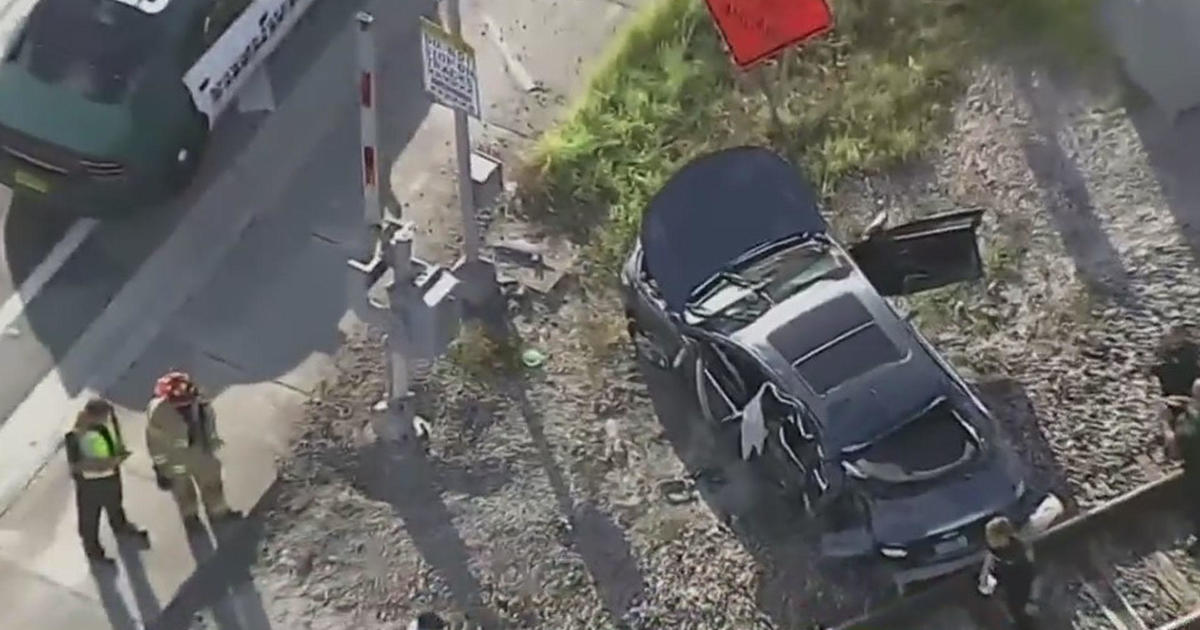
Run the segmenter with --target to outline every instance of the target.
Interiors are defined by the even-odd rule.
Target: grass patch
[[[834,1],[837,23],[834,32],[767,69],[778,87],[784,134],[772,134],[767,102],[752,82],[733,69],[702,0],[658,0],[645,7],[610,50],[594,75],[588,92],[564,124],[542,138],[522,175],[524,205],[529,215],[588,243],[586,278],[611,280],[637,231],[642,211],[654,193],[679,166],[698,155],[721,148],[745,144],[770,145],[803,167],[826,195],[848,174],[889,168],[919,155],[942,135],[953,98],[961,93],[972,59],[995,44],[1051,42],[1072,59],[1087,59],[1099,50],[1090,22],[1091,0],[853,0]]]
[[[483,326],[475,322],[465,323],[459,335],[449,348],[447,354],[450,364],[462,372],[470,382],[489,382],[501,377],[515,373],[522,368],[520,357],[520,349],[514,339],[506,338],[496,338],[489,334]]]

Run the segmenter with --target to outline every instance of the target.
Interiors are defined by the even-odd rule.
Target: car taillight
[[[90,176],[107,177],[118,176],[124,173],[124,168],[122,164],[116,162],[87,160],[80,160],[80,164]]]

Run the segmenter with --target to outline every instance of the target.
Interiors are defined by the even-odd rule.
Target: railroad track
[[[1200,562],[1184,553],[1189,527],[1180,507],[1184,504],[1179,473],[1167,475],[1146,459],[1142,466],[1158,479],[1099,507],[1070,518],[1050,528],[1033,541],[1043,581],[1041,630],[1178,630],[1200,627]],[[833,630],[996,630],[1010,628],[999,595],[986,599],[976,592],[977,566],[892,601],[856,619],[839,624]]]

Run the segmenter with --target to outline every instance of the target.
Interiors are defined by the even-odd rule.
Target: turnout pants
[[[78,517],[78,530],[85,548],[89,552],[99,552],[101,548],[98,535],[100,514],[102,510],[106,513],[111,528],[117,533],[121,533],[132,528],[122,507],[123,498],[120,473],[96,479],[76,478],[76,502]]]
[[[221,464],[214,454],[196,450],[189,452],[183,465],[186,471],[181,474],[174,474],[171,478],[171,490],[183,516],[187,517],[198,516],[199,507],[197,493],[198,487],[200,497],[210,518],[223,516],[230,511],[224,493]]]

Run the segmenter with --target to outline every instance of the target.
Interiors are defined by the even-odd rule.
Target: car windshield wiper
[[[738,287],[747,289],[751,291],[766,303],[768,308],[774,307],[776,303],[769,293],[764,289],[769,283],[768,279],[755,282],[749,280],[739,274],[728,271],[722,271],[717,273],[717,277],[725,280]]]
[[[753,323],[761,314],[763,310],[753,309],[758,312],[748,313],[742,297],[716,310],[705,310],[694,304],[685,304],[685,309],[688,313],[701,319],[720,318],[741,323]],[[768,308],[773,307],[776,303],[765,290],[766,281],[754,282],[735,272],[727,270],[718,271],[713,277],[714,280],[722,280],[736,287],[746,289],[765,302]]]

